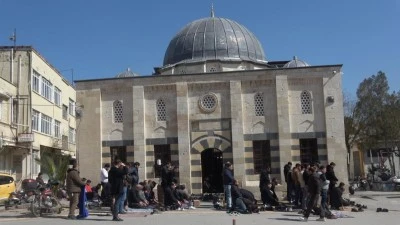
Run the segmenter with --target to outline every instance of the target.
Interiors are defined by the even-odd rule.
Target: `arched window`
[[[301,94],[301,106],[302,114],[312,114],[312,101],[311,94],[307,91],[303,91]]]
[[[114,101],[113,105],[113,109],[114,123],[122,123],[123,121],[123,106],[121,101],[117,100],[115,101]]]
[[[264,97],[262,93],[259,93],[255,94],[254,98],[255,114],[257,116],[264,116]]]
[[[166,105],[164,100],[163,99],[159,99],[156,104],[157,110],[157,121],[166,121]]]

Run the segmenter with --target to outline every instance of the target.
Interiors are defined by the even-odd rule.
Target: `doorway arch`
[[[222,177],[223,163],[223,156],[222,151],[216,148],[208,148],[201,152],[201,157],[202,179],[202,185],[203,193],[223,193],[223,181]]]

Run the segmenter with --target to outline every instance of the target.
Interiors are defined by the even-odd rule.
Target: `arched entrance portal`
[[[223,185],[222,174],[223,164],[222,151],[218,149],[214,148],[209,148],[201,152],[201,158],[202,176],[202,180],[203,186],[202,184],[203,193],[223,193]]]

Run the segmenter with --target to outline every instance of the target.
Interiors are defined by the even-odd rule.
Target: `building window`
[[[161,164],[164,165],[169,162],[171,162],[171,152],[170,145],[154,145],[154,159],[156,163],[158,161],[156,160],[161,160]],[[161,167],[156,165],[155,170],[155,177],[161,177]]]
[[[50,101],[52,101],[52,97],[53,89],[52,83],[43,77],[42,78],[42,84],[41,95],[45,98]]]
[[[254,97],[255,113],[256,116],[264,116],[264,97],[262,93],[257,93]]]
[[[318,152],[317,139],[315,138],[312,138],[308,139],[300,139],[300,159],[302,164],[306,163],[311,164],[309,163],[314,163],[317,161],[319,161],[318,156]]]
[[[59,138],[61,138],[60,128],[61,124],[60,121],[55,120],[54,125],[54,137]]]
[[[312,103],[311,94],[307,91],[303,91],[301,94],[301,106],[302,114],[312,114]]]
[[[122,123],[123,121],[123,106],[121,101],[117,100],[115,102],[114,100],[113,107],[114,119],[114,123]]]
[[[68,142],[71,143],[75,144],[75,129],[71,127],[69,127],[69,137]]]
[[[261,171],[267,167],[271,167],[271,154],[270,141],[268,140],[263,140],[259,141],[253,141],[253,153],[254,173],[258,175]]]
[[[39,125],[40,113],[37,111],[33,110],[32,113],[32,130],[39,131]]]
[[[45,134],[51,135],[51,131],[52,127],[51,128],[52,122],[52,118],[46,115],[45,116],[42,112],[41,117],[41,132]]]
[[[202,110],[207,113],[209,113],[214,112],[218,104],[218,100],[217,96],[213,93],[209,93],[204,95],[199,99],[199,105]]]
[[[12,99],[12,123],[17,123],[18,113],[18,99]]]
[[[215,67],[211,67],[209,70],[209,72],[214,73],[212,72],[217,72],[217,69]]]
[[[61,106],[61,90],[56,87],[54,89],[54,101],[55,105],[60,106]]]
[[[63,108],[62,113],[63,119],[67,120],[68,118],[68,106],[64,105],[63,104],[62,110]]]
[[[69,113],[71,116],[75,116],[75,102],[71,99],[69,99]]]
[[[32,79],[32,90],[38,93],[40,93],[40,74],[34,70],[33,72]]]
[[[127,161],[127,155],[126,146],[119,146],[115,147],[110,147],[111,160],[112,162],[116,160],[116,159],[120,159],[122,162],[126,163]]]
[[[159,99],[158,101],[157,99],[157,121],[166,121],[166,105],[164,100],[163,99]]]

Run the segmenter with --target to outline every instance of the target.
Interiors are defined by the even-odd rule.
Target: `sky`
[[[291,60],[294,55],[312,65],[324,65],[343,64],[343,91],[354,97],[360,82],[381,70],[385,72],[392,91],[400,91],[400,0],[337,0],[333,1],[319,0],[288,0],[284,1],[256,0],[237,1],[233,0],[148,0],[144,1],[120,0],[8,0],[0,0],[0,46],[9,46],[13,44],[9,39],[15,28],[17,32],[17,45],[31,45],[69,80],[80,80],[113,77],[129,68],[140,75],[151,75],[156,67],[162,66],[164,55],[170,41],[179,30],[192,21],[210,16],[211,3],[214,4],[215,16],[233,20],[247,27],[258,39],[263,47],[268,61]]]

